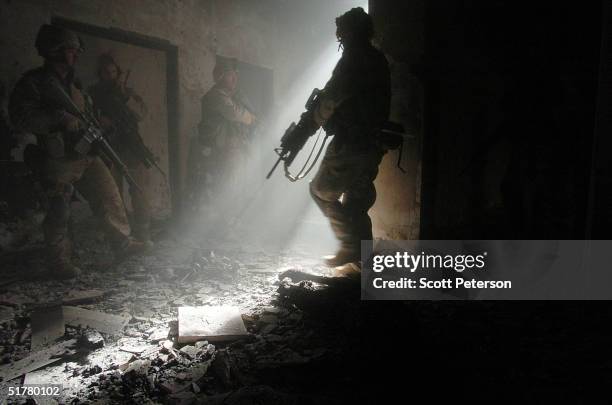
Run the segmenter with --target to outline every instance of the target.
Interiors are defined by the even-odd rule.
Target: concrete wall
[[[0,48],[4,60],[0,67],[0,75],[10,89],[24,71],[41,64],[41,60],[33,46],[35,36],[40,25],[49,22],[52,17],[60,17],[101,27],[110,27],[167,40],[178,47],[180,132],[181,180],[185,179],[187,149],[200,119],[200,97],[213,85],[212,74],[215,54],[234,57],[252,64],[274,69],[274,90],[278,107],[283,105],[282,96],[302,70],[306,69],[318,55],[323,45],[334,42],[334,18],[358,2],[351,0],[343,0],[330,3],[322,0],[302,1],[263,0],[259,1],[239,0],[95,0],[86,1],[66,0],[58,1],[42,0],[2,1],[0,5]]]
[[[601,4],[570,2],[552,6],[546,3],[535,3],[529,7],[512,1],[470,1],[434,0],[425,3],[425,47],[422,71],[425,99],[424,117],[421,230],[423,238],[510,239],[583,238],[588,174],[593,129],[600,43]]]
[[[379,33],[378,42],[391,62],[393,86],[392,118],[402,122],[418,139],[404,147],[406,176],[394,169],[394,152],[385,158],[376,183],[379,197],[371,212],[377,237],[463,238],[514,238],[583,237],[594,114],[600,39],[601,5],[598,1],[584,5],[573,2],[553,7],[544,3],[526,7],[515,2],[477,0],[466,2],[447,0],[389,2],[382,0],[370,0],[370,10]]]
[[[407,173],[397,170],[398,151],[394,151],[387,154],[383,160],[376,182],[378,198],[370,213],[373,220],[374,234],[375,238],[392,239],[415,239],[419,238],[420,216],[421,159],[421,145],[423,133],[423,89],[421,81],[414,73],[413,67],[421,61],[424,48],[424,1],[418,0],[395,2],[380,0],[370,0],[370,12],[374,19],[377,36],[376,41],[389,60],[392,80],[391,120],[401,123],[413,138],[404,142],[401,165]]]
[[[111,27],[168,40],[179,47],[178,58],[180,87],[179,91],[180,131],[179,151],[181,162],[185,162],[187,139],[199,120],[199,99],[204,91],[212,85],[210,74],[214,61],[214,53],[210,52],[212,31],[214,26],[211,16],[211,6],[204,2],[194,0],[180,1],[142,0],[114,1],[40,1],[26,0],[17,2],[3,2],[0,6],[0,46],[3,62],[0,66],[0,74],[10,89],[24,71],[40,65],[42,61],[33,46],[37,31],[41,24],[50,22],[52,17],[60,17],[101,27]],[[184,176],[184,164],[180,178]]]

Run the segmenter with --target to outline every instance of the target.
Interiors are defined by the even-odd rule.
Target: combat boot
[[[360,262],[351,262],[341,266],[335,267],[333,271],[333,276],[336,277],[359,278],[361,275],[361,266]]]
[[[146,250],[150,250],[154,247],[154,243],[152,242],[151,237],[149,226],[146,224],[135,224],[132,228],[132,232],[131,236],[134,240],[138,242],[142,242],[145,246]]]
[[[335,267],[342,266],[348,263],[352,263],[357,262],[361,260],[360,256],[360,252],[358,249],[354,249],[343,247],[333,256],[325,256],[324,259],[325,264],[330,267]]]
[[[140,241],[130,239],[125,245],[115,251],[115,258],[117,262],[122,261],[132,256],[145,253],[149,250],[150,246],[147,243]]]

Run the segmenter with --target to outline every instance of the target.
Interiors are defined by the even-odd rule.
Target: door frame
[[[171,207],[171,216],[178,216],[181,207],[180,188],[179,131],[179,88],[178,65],[178,47],[166,40],[112,27],[102,27],[76,21],[57,16],[51,17],[51,23],[76,32],[98,37],[105,39],[164,52],[166,57],[166,85],[168,124],[168,180],[170,189]]]

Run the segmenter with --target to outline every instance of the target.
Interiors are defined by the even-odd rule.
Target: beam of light
[[[266,181],[264,176],[278,157],[272,150],[278,146],[282,135],[291,122],[297,121],[304,110],[304,105],[313,88],[320,88],[324,87],[341,55],[333,31],[333,18],[340,13],[330,10],[330,20],[321,23],[331,29],[329,41],[321,46],[321,51],[302,74],[294,79],[290,87],[276,90],[276,101],[272,115],[261,128],[256,147],[244,164],[242,172],[247,174],[240,180],[240,197],[235,197],[229,189],[218,191],[212,204],[213,217],[227,217],[236,223],[235,236],[246,244],[258,244],[266,249],[276,249],[289,250],[299,247],[303,252],[305,246],[314,253],[329,253],[333,251],[337,243],[326,218],[321,214],[311,198],[307,185],[318,169],[319,161],[306,179],[296,183],[290,183],[283,175],[283,169],[281,164],[270,180]],[[292,173],[298,171],[303,165],[317,137],[313,135],[291,166]],[[199,232],[213,237],[219,234],[220,229],[214,221],[205,220],[200,223]],[[361,6],[367,11],[367,4],[362,2],[352,4],[346,3],[347,8]]]
[[[299,244],[332,244],[332,249],[335,241],[328,224],[311,200],[308,188],[308,182],[317,169],[318,163],[309,176],[300,182],[290,183],[283,175],[283,168],[279,167],[270,180],[264,183],[264,191],[257,196],[258,201],[254,202],[253,214],[249,213],[248,217],[255,219],[251,227],[256,236],[267,230],[273,232],[268,241],[274,240],[279,248],[290,249]],[[281,136],[292,121],[297,121],[304,110],[306,100],[314,88],[323,88],[340,56],[336,41],[332,38],[326,47],[290,88],[280,92],[278,111],[267,127],[268,137],[262,140],[263,146],[264,172],[255,173],[254,182],[259,176],[264,177],[266,172],[277,158],[272,149],[278,146]],[[292,165],[290,169],[294,172],[302,167],[315,141],[315,135],[307,143]]]

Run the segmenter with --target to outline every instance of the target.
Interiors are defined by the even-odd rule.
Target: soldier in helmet
[[[336,35],[343,49],[343,53],[322,93],[310,120],[310,131],[314,132],[321,126],[334,137],[327,150],[317,173],[309,185],[312,197],[323,213],[330,221],[333,230],[341,245],[336,255],[327,259],[327,264],[333,267],[344,265],[360,262],[360,240],[372,240],[372,226],[368,211],[375,201],[376,193],[373,183],[378,173],[378,166],[385,152],[377,140],[376,134],[388,119],[390,103],[390,76],[387,59],[371,43],[373,36],[373,23],[370,16],[361,8],[354,8],[336,19]]]
[[[80,39],[73,33],[58,26],[45,24],[41,27],[36,38],[35,46],[44,60],[43,66],[25,73],[14,88],[9,101],[9,112],[12,124],[19,130],[35,134],[44,151],[40,165],[40,175],[47,194],[48,208],[43,228],[48,255],[48,265],[53,277],[60,279],[72,278],[79,274],[79,269],[72,264],[68,225],[70,214],[70,202],[75,188],[87,199],[93,212],[99,219],[109,242],[118,258],[144,250],[144,245],[129,239],[130,229],[122,201],[112,176],[103,161],[96,155],[79,155],[73,147],[81,137],[83,125],[79,119],[65,110],[54,98],[50,83],[59,84],[69,94],[76,105],[83,110],[87,107],[87,100],[75,79],[74,68],[79,53],[83,51]]]
[[[103,127],[114,132],[109,141],[127,166],[131,173],[138,173],[137,181],[142,184],[148,184],[147,173],[143,168],[144,164],[137,154],[136,144],[142,142],[139,132],[139,124],[147,114],[147,108],[142,98],[131,88],[126,86],[126,79],[125,74],[111,53],[105,53],[99,56],[97,73],[99,81],[87,90],[93,100],[95,110],[101,114],[100,121]],[[132,234],[137,240],[150,244],[150,206],[144,195],[137,190],[130,188],[130,197],[133,211]],[[112,168],[111,171],[117,183],[120,192],[122,192],[123,177],[117,168]]]
[[[247,147],[251,141],[250,137],[256,118],[249,103],[239,91],[237,63],[235,59],[218,57],[213,72],[213,77],[215,84],[203,97],[201,101],[202,116],[199,126],[199,136],[198,143],[203,153],[193,159],[190,163],[192,174],[192,197],[194,205],[198,205],[201,201],[206,199],[206,193],[211,191],[218,192],[223,189],[230,194],[237,192],[236,188],[240,185],[238,181],[239,176],[245,174],[241,168],[246,160]],[[199,178],[200,182],[195,181],[194,178]]]

